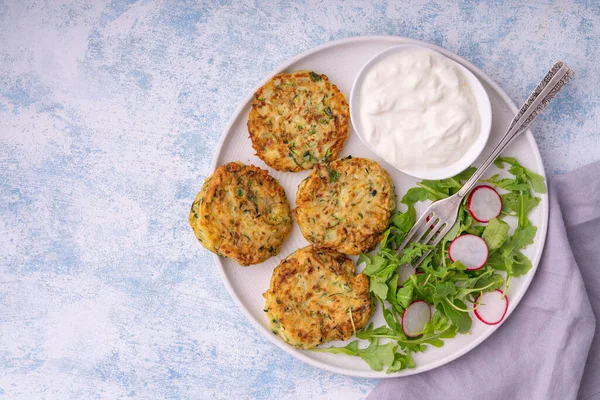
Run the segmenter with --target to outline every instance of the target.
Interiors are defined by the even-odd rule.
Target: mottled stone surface
[[[600,158],[600,45],[600,3],[594,0],[537,2],[421,1],[385,2],[343,1],[216,2],[0,0],[0,397],[13,398],[304,398],[364,398],[377,381],[344,377],[317,370],[290,357],[259,335],[235,306],[220,279],[211,255],[197,244],[186,222],[189,205],[209,170],[212,154],[222,131],[240,100],[280,62],[316,45],[338,38],[361,35],[401,35],[436,43],[471,60],[520,103],[554,60],[563,58],[577,73],[576,79],[533,127],[549,174],[559,174]]]

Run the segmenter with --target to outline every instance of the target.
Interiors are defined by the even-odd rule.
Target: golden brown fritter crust
[[[310,71],[297,71],[290,74],[280,73],[275,76],[255,93],[248,121],[248,129],[253,147],[258,157],[275,170],[295,172],[312,168],[315,164],[334,160],[341,150],[349,132],[349,107],[345,97],[336,86],[330,83],[327,76]]]
[[[189,222],[197,238],[204,247],[217,254],[231,258],[243,266],[260,263],[279,253],[282,244],[291,231],[292,221],[289,203],[283,188],[268,172],[252,165],[248,167],[240,162],[231,162],[216,169],[214,173],[206,179],[192,206],[189,216]]]
[[[372,250],[380,240],[395,207],[395,198],[393,181],[387,171],[374,161],[368,159],[349,157],[326,164],[319,164],[299,186],[296,201],[295,218],[305,238],[317,247],[331,249],[346,254],[355,255]]]
[[[274,269],[269,288],[264,294],[266,301],[265,309],[272,331],[292,346],[307,349],[313,348],[322,343],[334,340],[348,340],[355,330],[361,329],[367,322],[373,309],[369,292],[369,281],[365,274],[354,275],[354,263],[342,254],[316,249],[312,246],[308,246],[293,253],[285,259]]]

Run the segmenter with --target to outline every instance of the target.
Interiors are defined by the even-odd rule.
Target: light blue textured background
[[[318,370],[295,360],[262,338],[238,310],[221,282],[211,255],[197,244],[186,222],[189,206],[206,175],[218,138],[240,100],[280,62],[316,45],[338,38],[359,35],[400,35],[429,41],[466,57],[496,81],[517,103],[523,100],[553,60],[564,59],[576,72],[576,79],[533,127],[549,174],[559,174],[600,158],[600,4],[596,0],[535,2],[459,1],[456,5],[440,1],[365,2],[221,1],[38,1],[0,0],[0,398],[285,398],[364,398],[377,381],[344,377]]]

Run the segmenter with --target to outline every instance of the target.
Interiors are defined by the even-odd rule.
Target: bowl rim
[[[351,90],[349,100],[350,117],[353,129],[363,144],[374,153],[383,158],[379,152],[365,139],[361,130],[358,102],[360,97],[360,90],[366,74],[377,62],[391,54],[402,52],[410,48],[429,51],[438,54],[453,63],[462,71],[470,86],[475,99],[480,119],[480,127],[478,137],[470,146],[462,157],[453,163],[445,167],[437,169],[401,168],[386,160],[391,166],[408,175],[421,179],[438,180],[452,177],[472,166],[482,153],[489,139],[492,122],[492,115],[491,104],[488,94],[480,80],[468,69],[455,60],[436,50],[432,45],[424,44],[401,44],[387,48],[376,54],[363,65],[354,79]]]

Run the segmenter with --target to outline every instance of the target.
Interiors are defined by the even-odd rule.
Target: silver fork
[[[505,134],[490,154],[470,178],[457,193],[445,199],[437,201],[430,205],[407,234],[404,240],[398,248],[396,254],[401,253],[410,242],[417,242],[424,245],[437,246],[452,227],[456,221],[459,207],[465,197],[492,163],[510,143],[514,139],[527,129],[534,119],[539,115],[562,88],[571,80],[574,75],[573,71],[562,62],[558,61],[553,65],[515,116]],[[422,255],[416,262],[410,262],[413,268],[418,267],[431,252],[431,250]]]

